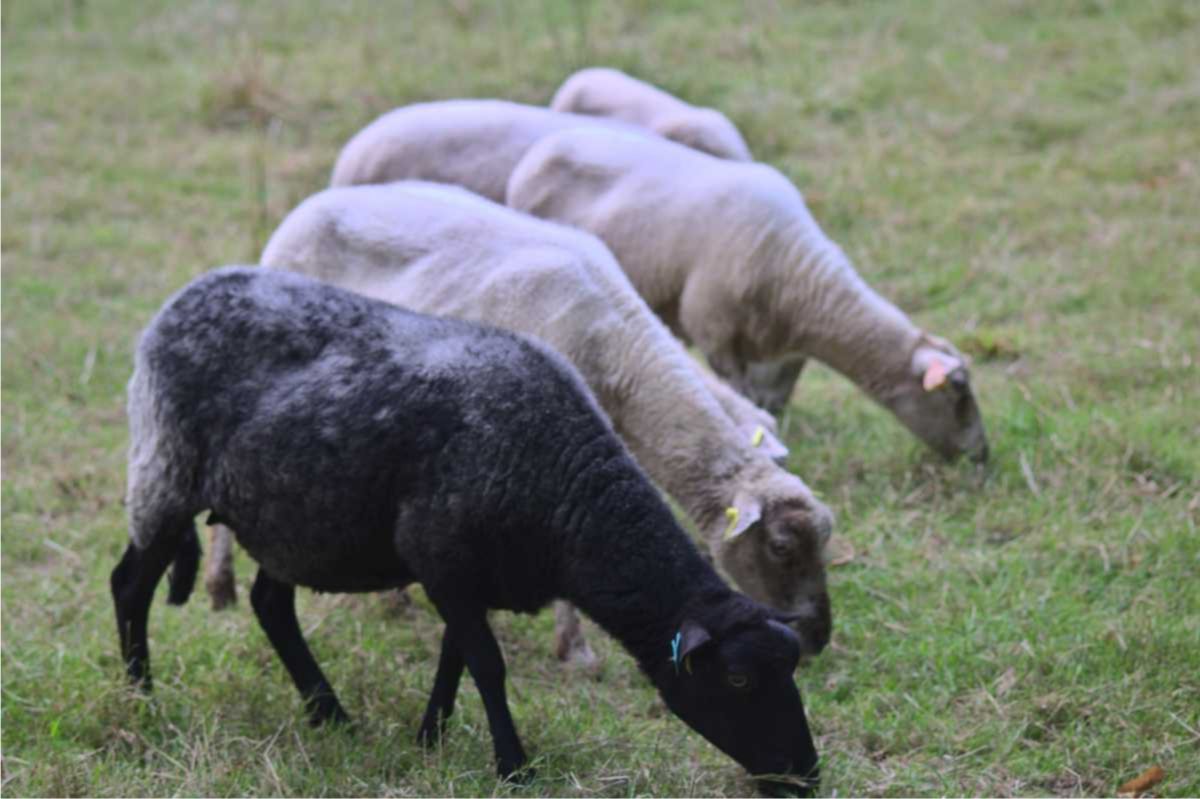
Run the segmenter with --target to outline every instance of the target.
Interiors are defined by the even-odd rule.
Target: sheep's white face
[[[983,420],[971,388],[969,372],[964,358],[947,342],[927,336],[911,357],[909,375],[886,401],[887,406],[915,435],[946,458],[952,459],[965,455],[977,462],[987,461],[988,446]]]
[[[831,632],[831,614],[826,582],[823,552],[833,529],[833,516],[829,509],[805,490],[806,497],[793,492],[786,498],[763,500],[743,494],[736,498],[737,518],[726,523],[714,549],[720,567],[740,590],[752,598],[790,617],[806,654],[817,654],[828,643]]]

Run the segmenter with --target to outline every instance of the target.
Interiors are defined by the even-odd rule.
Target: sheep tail
[[[181,538],[168,575],[169,590],[167,602],[172,605],[184,605],[192,593],[198,572],[201,549],[198,537],[194,525],[190,524]]]

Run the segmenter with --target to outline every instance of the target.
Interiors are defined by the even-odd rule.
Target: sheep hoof
[[[525,787],[531,785],[536,778],[536,769],[523,763],[517,764],[508,764],[502,763],[498,765],[498,771],[500,776],[503,781],[515,786]]]
[[[336,699],[324,695],[309,702],[308,713],[310,726],[354,730],[351,718],[342,708]]]
[[[439,725],[433,725],[428,727],[423,724],[418,730],[416,738],[418,745],[426,749],[435,749],[441,741],[442,731]]]
[[[425,749],[435,749],[440,743],[446,731],[447,723],[447,718],[440,715],[433,719],[427,718],[422,721],[417,733],[417,743]]]
[[[206,580],[206,589],[210,597],[212,609],[218,611],[235,606],[237,598],[236,584],[232,577],[223,575],[220,577]]]
[[[572,644],[565,653],[560,653],[559,658],[568,669],[594,678],[599,676],[602,663],[600,659],[594,652],[586,640],[579,639]]]

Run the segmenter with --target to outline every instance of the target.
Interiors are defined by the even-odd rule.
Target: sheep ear
[[[684,619],[680,629],[680,643],[678,656],[681,661],[694,651],[712,640],[711,635],[703,625],[691,619]]]
[[[794,641],[799,645],[799,637],[790,624],[810,620],[811,616],[804,614],[781,614],[777,613],[772,615],[767,621],[768,626],[789,639]]]
[[[789,451],[787,447],[782,441],[760,424],[746,425],[741,428],[749,441],[751,447],[756,448],[772,460],[781,465],[785,464]]]
[[[917,348],[912,357],[912,372],[921,382],[923,389],[927,392],[936,391],[946,386],[948,381],[954,382],[956,373],[965,372],[965,364],[951,351],[943,351],[926,344]]]
[[[946,385],[947,379],[949,373],[941,359],[934,357],[929,362],[922,379],[922,386],[926,392],[930,392],[940,389]]]
[[[913,375],[920,380],[925,391],[935,391],[949,384],[959,389],[967,380],[966,371],[967,361],[948,341],[929,334],[923,334],[921,342],[912,355],[911,367]]]
[[[762,513],[761,503],[758,499],[745,494],[739,493],[735,499],[735,503],[726,509],[727,527],[722,537],[722,541],[729,541],[738,537],[761,519]]]

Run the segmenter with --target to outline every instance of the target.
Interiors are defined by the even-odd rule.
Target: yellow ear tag
[[[739,515],[739,510],[735,507],[731,506],[726,508],[725,515],[729,521],[729,525],[723,536],[724,541],[731,540],[734,536],[734,532],[737,526]]]
[[[688,674],[692,674],[692,669],[690,659],[690,654],[684,660],[685,668]]]
[[[935,358],[930,363],[923,377],[922,385],[925,391],[930,392],[938,389],[944,386],[947,380],[947,371],[944,364],[940,360]]]
[[[751,443],[753,447],[757,447],[761,445],[765,434],[765,430],[763,426],[759,425],[752,434]]]

